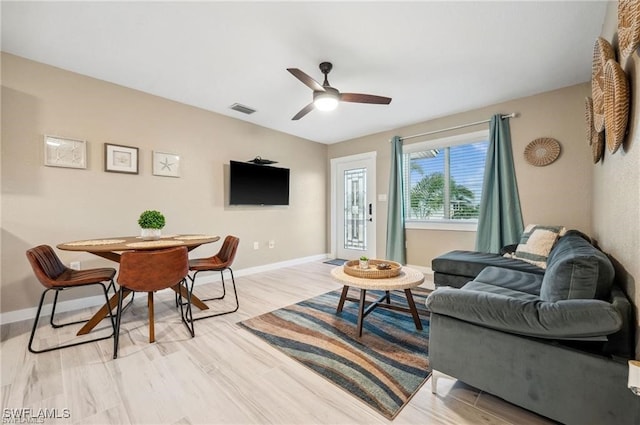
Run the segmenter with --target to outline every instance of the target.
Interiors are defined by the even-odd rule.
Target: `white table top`
[[[402,267],[400,274],[397,276],[389,278],[381,278],[377,279],[369,278],[362,278],[349,275],[344,272],[343,266],[339,266],[331,270],[331,274],[333,278],[344,285],[356,287],[361,289],[372,290],[398,290],[414,288],[418,286],[423,282],[425,278],[423,273],[414,269],[407,267]]]

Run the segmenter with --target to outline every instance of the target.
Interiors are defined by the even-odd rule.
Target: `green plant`
[[[361,256],[360,259],[362,261],[368,261],[369,259],[369,258],[365,256]]]
[[[165,218],[163,214],[158,211],[154,210],[145,210],[140,216],[138,222],[141,228],[146,229],[162,229],[165,225]]]

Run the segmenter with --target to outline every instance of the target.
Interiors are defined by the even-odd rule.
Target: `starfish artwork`
[[[169,158],[167,157],[165,157],[163,162],[162,160],[160,163],[162,166],[162,170],[166,170],[171,171],[171,167],[175,164],[169,162]]]

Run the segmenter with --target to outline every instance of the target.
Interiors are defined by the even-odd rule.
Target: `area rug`
[[[335,314],[340,295],[339,289],[239,323],[243,327],[319,374],[334,384],[362,401],[388,419],[393,419],[409,401],[430,375],[428,356],[428,335],[429,329],[428,312],[420,310],[423,331],[416,330],[411,314],[384,309],[376,309],[364,319],[363,334],[361,338],[357,338],[357,302],[347,302],[341,314]],[[415,303],[423,307],[428,291],[418,288],[413,290]],[[403,291],[391,293],[393,303],[407,306]],[[358,296],[359,290],[351,288],[349,296]]]
[[[324,260],[324,264],[327,264],[339,266],[344,265],[348,260],[336,258],[337,259],[333,259],[325,261]]]

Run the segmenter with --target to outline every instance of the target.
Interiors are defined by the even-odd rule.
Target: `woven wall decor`
[[[586,133],[588,144],[591,146],[594,164],[600,161],[603,155],[604,149],[604,133],[596,130],[594,126],[593,115],[593,107],[592,98],[586,96],[585,101],[585,109]]]
[[[618,45],[620,60],[621,62],[635,51],[640,44],[640,4],[636,1],[622,0],[618,2]]]
[[[605,38],[598,37],[594,45],[592,67],[592,91],[594,118],[594,126],[597,131],[603,131],[604,127],[604,67],[608,60],[615,59],[615,52],[611,44]]]
[[[556,139],[550,138],[538,138],[529,143],[526,147],[524,153],[525,159],[531,164],[535,166],[545,166],[550,164],[556,160],[560,153],[560,144]]]
[[[605,66],[604,74],[605,86],[604,96],[605,112],[606,142],[606,146],[611,153],[615,153],[623,142],[627,126],[629,110],[629,89],[626,74],[615,60],[608,60]]]

